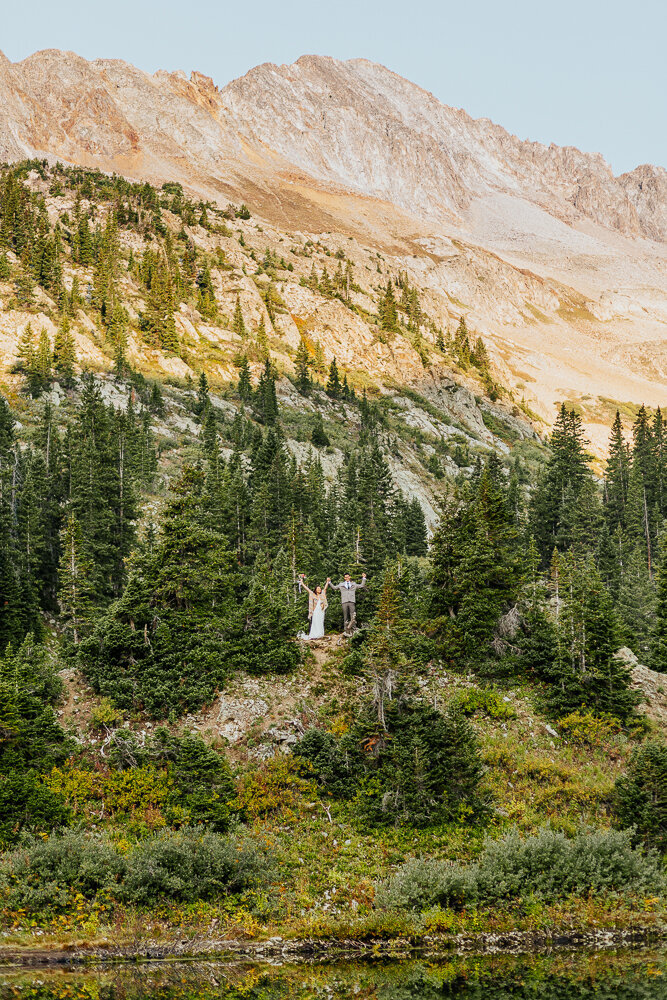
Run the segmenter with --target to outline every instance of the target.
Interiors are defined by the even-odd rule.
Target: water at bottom
[[[635,950],[564,953],[516,956],[504,955],[339,963],[265,964],[200,961],[56,968],[0,969],[0,1000],[212,1000],[346,1000],[351,997],[357,1000],[500,1000],[667,1000],[667,950]]]

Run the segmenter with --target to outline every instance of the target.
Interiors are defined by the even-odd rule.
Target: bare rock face
[[[379,249],[391,272],[408,271],[443,330],[465,312],[471,326],[489,336],[496,360],[549,420],[557,400],[607,398],[664,405],[667,352],[667,170],[647,164],[616,178],[602,155],[521,140],[486,119],[475,120],[383,67],[363,59],[344,61],[306,55],[292,65],[263,64],[222,88],[201,73],[159,72],[151,76],[120,60],[86,60],[70,52],[46,50],[13,65],[0,52],[0,161],[44,156],[157,183],[179,181],[190,191],[220,203],[248,201],[255,215],[284,233],[335,236]],[[325,347],[350,363],[357,354],[383,374],[420,364],[409,348],[402,358],[369,339],[368,330],[333,303],[309,305],[303,288],[286,289],[289,307],[322,334]],[[278,332],[294,347],[300,336],[289,313]]]
[[[474,120],[462,111],[443,105],[431,95],[379,65],[363,60],[340,61],[307,55],[291,66],[262,65],[225,87],[221,99],[237,120],[245,121],[250,135],[273,149],[308,174],[375,198],[386,199],[410,212],[431,218],[463,219],[474,199],[498,192],[522,197],[568,222],[583,216],[627,235],[667,240],[667,225],[656,214],[650,199],[633,198],[626,184],[616,178],[600,154],[584,154],[575,149],[523,142],[487,120]],[[657,180],[667,184],[667,172],[653,167]]]

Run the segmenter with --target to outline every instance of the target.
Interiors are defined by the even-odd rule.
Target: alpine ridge
[[[118,59],[88,61],[71,52],[45,50],[15,64],[0,56],[0,160],[46,157],[154,182],[178,181],[197,194],[219,202],[246,201],[257,215],[288,233],[349,235],[382,251],[395,270],[404,269],[439,301],[443,323],[462,310],[489,339],[493,350],[550,421],[557,400],[603,397],[659,405],[667,372],[667,170],[646,164],[616,178],[601,154],[521,140],[485,118],[475,120],[380,65],[361,59],[343,61],[307,54],[291,65],[262,64],[221,88],[204,74],[160,71],[152,76]]]

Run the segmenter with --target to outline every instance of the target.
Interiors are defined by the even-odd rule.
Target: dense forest
[[[492,685],[527,684],[539,713],[583,742],[621,733],[630,761],[604,808],[605,824],[635,829],[613,848],[632,868],[638,843],[663,849],[667,843],[667,750],[650,736],[626,662],[614,654],[624,645],[654,671],[667,673],[667,457],[662,413],[638,408],[627,433],[617,412],[602,477],[593,473],[579,413],[563,403],[540,462],[528,464],[512,451],[465,453],[456,476],[440,476],[439,521],[430,537],[421,503],[398,489],[390,467],[392,441],[381,404],[303,339],[296,354],[291,388],[313,407],[308,460],[299,464],[286,445],[288,416],[280,403],[266,330],[249,334],[239,302],[231,321],[240,341],[236,380],[213,392],[205,372],[178,387],[197,432],[195,445],[175,462],[167,486],[160,477],[161,446],[156,427],[170,421],[164,385],[133,370],[126,356],[128,329],[165,350],[180,352],[173,312],[187,298],[208,318],[219,310],[208,259],[189,238],[186,225],[223,230],[234,213],[187,200],[178,184],[155,188],[61,167],[48,174],[51,191],[76,190],[75,213],[50,220],[45,203],[20,182],[35,163],[4,171],[0,184],[0,279],[11,283],[16,302],[30,310],[38,288],[50,296],[58,326],[55,339],[24,325],[14,373],[37,418],[28,433],[5,396],[0,401],[0,841],[7,850],[28,834],[89,824],[95,802],[135,839],[130,855],[99,843],[94,865],[85,836],[67,833],[69,855],[107,872],[80,890],[90,903],[104,890],[135,906],[161,899],[168,881],[142,890],[152,851],[159,855],[167,841],[144,839],[156,829],[174,830],[172,865],[196,864],[201,849],[226,892],[243,892],[262,883],[265,861],[250,846],[237,884],[230,878],[229,843],[193,839],[192,828],[240,838],[273,793],[283,805],[304,788],[368,830],[486,828],[495,810],[477,731],[469,719],[478,707],[502,719],[508,712]],[[297,637],[306,615],[298,574],[313,584],[345,572],[369,577],[358,606],[358,631],[341,649],[335,668],[362,691],[342,726],[310,725],[270,779],[253,764],[240,774],[223,750],[178,727],[181,718],[209,706],[234,676],[288,677],[310,659]],[[104,751],[76,743],[57,718],[62,668],[74,669],[98,697],[97,729],[105,734]],[[406,276],[400,274],[379,289],[377,323],[385,335],[400,326],[417,343],[430,322]],[[453,338],[430,330],[461,367],[473,367],[491,399],[503,393],[480,337],[471,343],[463,317]],[[71,327],[84,315],[94,318],[113,354],[113,380],[84,369],[78,358]],[[419,676],[432,669],[482,680],[476,697],[439,707],[420,696]],[[322,414],[325,405],[338,408],[348,429],[342,464],[333,479],[324,475],[321,458],[330,444]],[[324,294],[349,299],[353,270],[339,259],[332,276],[314,270],[305,280]],[[0,873],[0,891],[10,911],[38,905],[8,888],[24,860],[9,852]],[[128,274],[144,289],[145,311],[130,312],[123,288]],[[439,902],[455,908],[480,888],[452,888],[450,874]],[[150,236],[143,254],[121,248],[119,228]],[[64,260],[90,270],[87,288],[62,280]],[[113,208],[98,218],[80,204],[102,190]],[[47,857],[34,841],[35,866],[56,870],[58,846]],[[162,207],[183,221],[175,240],[161,218]],[[626,869],[620,880],[643,887],[648,875]],[[341,629],[340,605],[330,602],[328,629]],[[270,281],[265,295],[269,315],[279,299]],[[164,724],[141,738],[136,729],[152,719]],[[585,847],[594,859],[610,850],[608,842]],[[257,266],[269,273],[280,264],[268,254]],[[551,838],[549,850],[566,856],[568,845]],[[571,884],[572,893],[601,886],[584,880]],[[390,906],[401,894],[391,883],[384,891]],[[215,897],[211,874],[199,897]],[[255,379],[248,360],[262,365]]]

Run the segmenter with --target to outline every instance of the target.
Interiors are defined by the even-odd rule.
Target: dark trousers
[[[343,602],[342,607],[344,622],[344,630],[346,631],[354,626],[356,619],[356,607],[354,602]]]

